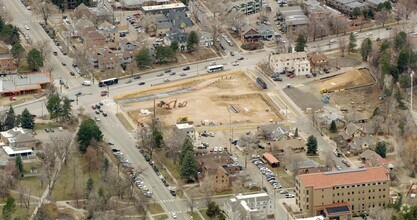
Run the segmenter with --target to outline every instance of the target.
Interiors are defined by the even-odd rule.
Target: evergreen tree
[[[310,155],[315,155],[317,152],[317,141],[316,137],[315,137],[312,135],[311,134],[308,138],[306,146],[307,146],[307,154]]]
[[[140,68],[144,68],[150,66],[152,63],[152,59],[148,49],[146,48],[144,48],[139,51],[135,58],[137,66]]]
[[[349,37],[348,51],[349,53],[353,53],[354,52],[357,45],[356,42],[356,37],[352,32]]]
[[[90,176],[87,181],[86,186],[86,198],[88,198],[88,197],[92,191],[94,187],[94,180],[90,177],[92,176]]]
[[[298,126],[295,130],[294,135],[294,137],[297,137],[295,138],[299,137],[298,130]]]
[[[221,210],[218,205],[214,202],[209,202],[207,205],[206,215],[211,218],[214,218],[221,215]]]
[[[12,106],[10,105],[9,109],[6,114],[5,123],[4,121],[5,129],[7,130],[11,129],[15,127],[15,122],[16,118],[14,110]]]
[[[60,109],[61,109],[60,113],[60,117],[65,121],[70,120],[72,116],[71,111],[72,106],[70,100],[66,97],[65,96],[62,100],[62,105]]]
[[[386,50],[390,48],[390,46],[391,46],[389,41],[388,40],[384,40],[380,47],[380,52],[382,53],[386,51]]]
[[[331,133],[336,133],[337,132],[337,128],[336,123],[333,119],[330,125],[330,128],[329,129]]]
[[[375,148],[375,152],[383,158],[386,158],[386,145],[384,141],[380,141],[382,142],[378,142]]]
[[[160,130],[155,129],[153,132],[153,135],[155,146],[153,147],[160,148],[162,147],[163,140],[163,136],[162,132],[158,131]]]
[[[87,119],[82,122],[79,128],[77,135],[77,140],[79,144],[79,150],[81,153],[85,153],[92,139],[95,139],[97,141],[101,141],[103,137],[102,133],[100,129],[97,125],[94,120],[90,119]]]
[[[12,216],[16,210],[16,208],[15,199],[12,197],[8,197],[4,206],[3,207],[3,212],[2,210],[3,217],[2,215],[3,220],[11,220],[12,218]]]
[[[59,95],[58,94],[54,94],[49,97],[47,102],[46,107],[50,115],[50,119],[55,119],[59,117],[61,112],[61,99]]]
[[[196,31],[191,31],[188,36],[187,41],[187,46],[189,51],[191,51],[195,50],[198,45],[199,41],[199,37]]]
[[[304,51],[305,48],[307,43],[307,40],[305,36],[301,34],[301,36],[300,34],[296,40],[296,42],[295,51],[298,52]]]
[[[361,11],[359,7],[355,7],[352,12],[352,16],[355,18],[356,18],[361,15]]]
[[[108,157],[104,157],[103,162],[102,170],[105,172],[107,172],[109,168],[110,164],[108,159],[106,158]]]
[[[31,49],[27,55],[27,61],[30,68],[34,70],[37,70],[40,69],[38,68],[43,66],[43,59],[41,53],[38,49],[34,48],[32,49]]]
[[[174,40],[174,41],[171,42],[170,47],[174,52],[177,52],[179,48],[179,46],[178,42]]]
[[[180,151],[179,160],[179,162],[181,165],[185,156],[188,151],[194,152],[194,147],[192,141],[188,138],[186,138],[184,142]]]
[[[404,48],[406,47],[407,41],[407,34],[404,32],[402,31],[396,35],[394,41],[394,48],[398,51],[399,51]]]
[[[156,60],[160,63],[166,63],[171,61],[174,60],[175,57],[175,53],[171,47],[167,46],[158,46],[155,51],[155,56]]]
[[[29,112],[27,108],[25,108],[22,113],[21,116],[21,127],[27,129],[33,129],[35,124],[33,115]]]
[[[367,61],[370,53],[371,53],[372,49],[372,42],[370,38],[365,38],[367,39],[364,39],[361,45],[360,51],[361,51],[362,60],[365,61]]]
[[[181,178],[186,180],[190,180],[194,179],[197,175],[198,170],[197,169],[197,163],[194,152],[192,151],[187,151],[183,159],[183,161],[181,165],[180,174]]]
[[[16,168],[20,175],[20,177],[24,177],[24,167],[22,159],[20,155],[21,154],[18,154],[15,159],[15,164]]]

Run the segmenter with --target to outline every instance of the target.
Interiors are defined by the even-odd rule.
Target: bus
[[[220,71],[224,70],[224,65],[214,65],[212,66],[208,66],[207,69],[208,72]]]
[[[262,79],[258,77],[257,79],[256,77],[256,82],[260,85],[262,89],[267,89],[267,85]]]
[[[103,87],[113,85],[118,83],[118,78],[112,78],[108,79],[100,81],[98,85],[100,86],[98,87]]]

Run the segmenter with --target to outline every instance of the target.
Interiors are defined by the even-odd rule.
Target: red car
[[[294,78],[295,76],[295,74],[292,74],[288,77],[290,78]]]
[[[107,96],[108,92],[109,91],[101,91],[101,96]]]
[[[95,107],[97,106],[93,105],[90,107],[94,110],[97,108]]]

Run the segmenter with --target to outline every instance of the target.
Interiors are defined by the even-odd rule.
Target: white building
[[[302,75],[309,74],[310,72],[310,62],[308,61],[306,52],[293,52],[295,53],[281,54],[274,54],[270,56],[270,65],[271,69],[275,72],[289,71],[293,71],[296,75]]]
[[[234,220],[260,220],[269,218],[273,217],[274,205],[272,200],[267,193],[261,191],[261,193],[245,195],[240,194],[231,198],[224,203],[224,209],[226,216],[227,214],[227,219]]]
[[[195,139],[195,130],[194,125],[186,123],[181,123],[183,124],[176,124],[175,127],[177,131],[183,133],[187,135],[193,140]]]

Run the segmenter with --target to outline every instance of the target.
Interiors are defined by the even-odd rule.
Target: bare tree
[[[204,201],[205,201],[206,205],[208,204],[212,201],[212,197],[214,194],[215,190],[214,185],[215,187],[214,181],[209,177],[205,177],[200,183],[200,192],[202,193]]]
[[[146,15],[141,16],[141,17],[140,21],[145,28],[145,30],[147,33],[154,32],[156,29],[156,21],[154,17],[155,16],[144,14]]]
[[[383,10],[378,11],[375,16],[375,20],[376,20],[382,23],[382,27],[384,27],[386,22],[389,17],[389,13],[388,11],[383,9]]]
[[[188,198],[187,203],[189,207],[192,214],[193,214],[194,210],[194,209],[196,206],[197,205],[196,198],[197,197],[195,193],[193,192],[192,192],[188,194]]]
[[[232,185],[232,189],[234,194],[238,194],[243,192],[245,187],[244,186],[244,180],[242,180],[246,177],[242,176],[239,176],[239,177],[233,180]]]
[[[17,177],[12,174],[16,171],[14,163],[8,163],[4,169],[0,169],[0,193],[4,201],[8,194],[9,196],[9,191],[15,184],[16,178]]]
[[[248,21],[245,15],[239,11],[233,11],[231,12],[226,14],[225,16],[225,20],[229,26],[235,27],[239,33],[239,36],[241,30],[244,26],[248,25]]]
[[[26,210],[26,215],[28,215],[30,207],[31,197],[32,188],[31,186],[23,185],[22,186],[22,182],[20,182],[18,186],[17,190],[19,193],[19,198],[20,206],[25,208]]]
[[[346,34],[347,23],[345,18],[343,17],[339,17],[339,16],[337,17],[332,17],[329,19],[328,20],[333,31],[336,35],[337,37],[343,29]]]
[[[377,207],[373,207],[369,209],[369,217],[373,218],[371,219],[382,220],[391,220],[395,213],[395,210],[391,208]]]
[[[401,17],[403,17],[407,20],[409,19],[410,15],[416,12],[417,10],[417,5],[415,1],[413,0],[399,0],[397,6],[398,4],[398,9],[402,15]]]
[[[346,51],[348,46],[348,41],[346,37],[340,37],[339,40],[339,46],[341,53],[341,57],[344,57]]]
[[[324,152],[324,161],[327,168],[333,168],[336,164],[334,158],[333,160],[332,152],[329,150],[328,150]]]
[[[222,29],[223,21],[225,18],[227,13],[226,10],[224,2],[212,1],[208,1],[207,0],[206,5],[210,10],[212,12],[213,16],[209,17],[208,18],[204,20],[203,26],[207,28],[212,34],[213,40],[213,45],[216,46],[217,39]]]
[[[172,129],[165,135],[164,136],[165,138],[166,152],[173,161],[175,165],[176,164],[181,147],[184,143],[186,139],[186,135],[182,132],[177,132],[177,130],[176,129]]]
[[[52,0],[35,0],[37,1],[33,1],[33,9],[34,13],[40,15],[46,24],[47,24],[50,15],[57,11],[57,9],[55,5],[50,1]]]
[[[136,200],[135,201],[135,206],[138,211],[142,213],[142,219],[147,219],[147,215],[150,199],[142,194],[139,194]]]
[[[252,148],[254,147],[260,142],[258,138],[257,139],[257,135],[251,132],[250,132],[246,134],[245,134],[240,137],[239,142],[240,146],[245,147]]]
[[[305,157],[299,154],[291,153],[293,152],[289,152],[285,154],[288,155],[285,157],[286,163],[285,169],[287,169],[293,176],[295,178],[296,174],[297,176],[302,163],[305,159]],[[287,151],[291,151],[289,148]]]
[[[273,70],[271,69],[268,61],[261,61],[255,65],[261,70],[262,74],[263,73],[267,75],[268,75],[268,76],[273,74]]]

